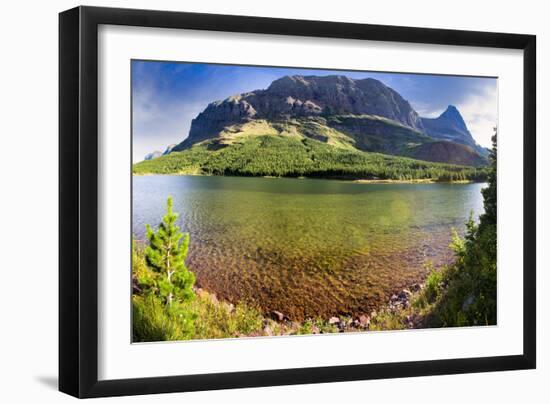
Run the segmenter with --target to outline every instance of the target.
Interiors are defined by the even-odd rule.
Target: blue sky
[[[210,102],[248,91],[267,88],[272,81],[286,75],[322,75],[339,74],[358,79],[369,77],[377,79],[398,92],[409,101],[415,110],[423,117],[435,117],[445,110],[448,105],[454,105],[459,109],[476,141],[483,146],[489,146],[493,128],[497,123],[497,80],[493,78],[482,78],[394,73],[358,72],[306,69],[261,67],[170,62],[132,61],[133,133],[133,162],[141,161],[147,153],[157,150],[164,151],[167,145],[180,142],[187,137],[191,122]]]

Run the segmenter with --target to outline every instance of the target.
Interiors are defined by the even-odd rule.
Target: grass
[[[406,316],[401,312],[396,314],[396,313],[387,310],[383,310],[373,317],[369,326],[369,331],[378,331],[399,330],[407,328],[405,324],[406,324]]]
[[[234,306],[225,302],[219,302],[214,295],[201,290],[191,302],[181,305],[178,311],[173,313],[153,298],[138,295],[134,295],[132,299],[133,313],[133,342],[139,342],[202,339],[213,339],[239,337],[262,333],[264,325],[264,318],[260,311],[243,303]],[[182,311],[186,312],[185,316],[178,315]]]
[[[169,312],[164,305],[151,296],[147,297],[134,295],[132,298],[132,321],[133,327],[132,332],[133,338],[133,342],[147,342],[177,340],[184,340],[192,338],[194,334],[192,325],[180,319],[177,314]]]
[[[133,320],[133,342],[175,341],[203,339],[218,339],[260,336],[324,334],[341,332],[337,326],[321,319],[308,319],[301,323],[297,322],[279,322],[266,317],[255,307],[242,303],[234,305],[218,300],[216,296],[205,291],[200,291],[192,302],[179,309],[186,310],[187,316],[180,316],[167,310],[165,306],[154,299],[138,295],[132,296]],[[192,318],[192,323],[187,322],[181,318]]]
[[[240,303],[234,306],[225,302],[218,301],[215,296],[205,291],[201,291],[190,305],[189,310],[196,314],[195,328],[194,333],[191,339],[211,339],[237,337],[250,335],[256,333],[260,333],[263,329],[263,324],[264,318],[260,311],[254,307],[244,303]]]

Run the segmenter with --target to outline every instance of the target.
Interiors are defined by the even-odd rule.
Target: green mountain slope
[[[486,173],[484,169],[428,162],[358,150],[356,139],[325,124],[320,120],[309,120],[303,121],[295,120],[276,123],[258,120],[228,127],[215,138],[199,142],[184,150],[135,164],[133,168],[134,174],[198,174],[215,175],[313,177],[357,179],[396,179],[400,180],[421,179],[446,180],[484,180]]]
[[[425,160],[470,166],[483,166],[487,164],[487,159],[475,151],[469,146],[447,141],[431,141],[409,149],[403,154],[410,157],[421,160]]]
[[[344,134],[353,140],[354,147],[363,151],[369,151],[395,155],[403,155],[407,154],[408,150],[419,145],[433,141],[433,139],[418,131],[395,121],[386,118],[373,115],[339,115],[327,117],[322,122],[327,126]]]

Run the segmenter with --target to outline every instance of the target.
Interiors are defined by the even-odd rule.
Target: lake
[[[246,301],[258,305],[265,311],[278,310],[294,320],[302,320],[307,317],[322,317],[368,313],[386,303],[392,294],[423,280],[427,272],[426,263],[431,262],[437,266],[450,262],[454,258],[448,247],[454,227],[461,235],[471,210],[476,218],[483,212],[482,184],[366,184],[333,180],[204,176],[134,176],[133,181],[133,233],[137,240],[145,240],[145,224],[158,225],[165,211],[167,196],[174,197],[174,210],[180,214],[177,225],[191,236],[187,265],[197,276],[197,285],[231,302]]]

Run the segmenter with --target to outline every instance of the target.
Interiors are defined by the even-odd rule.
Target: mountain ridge
[[[477,144],[467,127],[462,116],[456,107],[450,104],[445,111],[435,118],[421,118],[426,134],[436,139],[446,140],[466,145],[471,147],[477,152],[484,157],[488,157],[488,150]]]
[[[426,161],[474,166],[482,166],[487,164],[486,150],[476,143],[457,108],[451,105],[437,118],[422,118],[398,92],[376,79],[352,79],[343,75],[309,76],[296,75],[282,77],[272,82],[266,89],[247,92],[231,96],[225,99],[212,102],[192,120],[188,137],[170,149],[169,153],[181,152],[206,142],[208,150],[217,150],[224,147],[232,147],[236,138],[266,134],[305,137],[335,145],[348,147],[364,152],[373,152],[413,158]]]
[[[152,160],[159,157],[169,154],[173,149],[176,145],[177,144],[171,144],[166,147],[166,148],[164,152],[163,152],[156,150],[147,154],[144,156],[144,160]]]
[[[422,130],[422,124],[419,116],[409,103],[399,93],[377,80],[370,78],[356,80],[343,76],[332,75],[328,76],[285,76],[272,82],[268,89],[234,95],[222,100],[210,103],[192,122],[188,137],[174,148],[175,152],[216,135],[226,126],[244,122],[251,119],[283,120],[296,117],[346,114],[357,115],[365,114],[383,116],[418,130]]]

